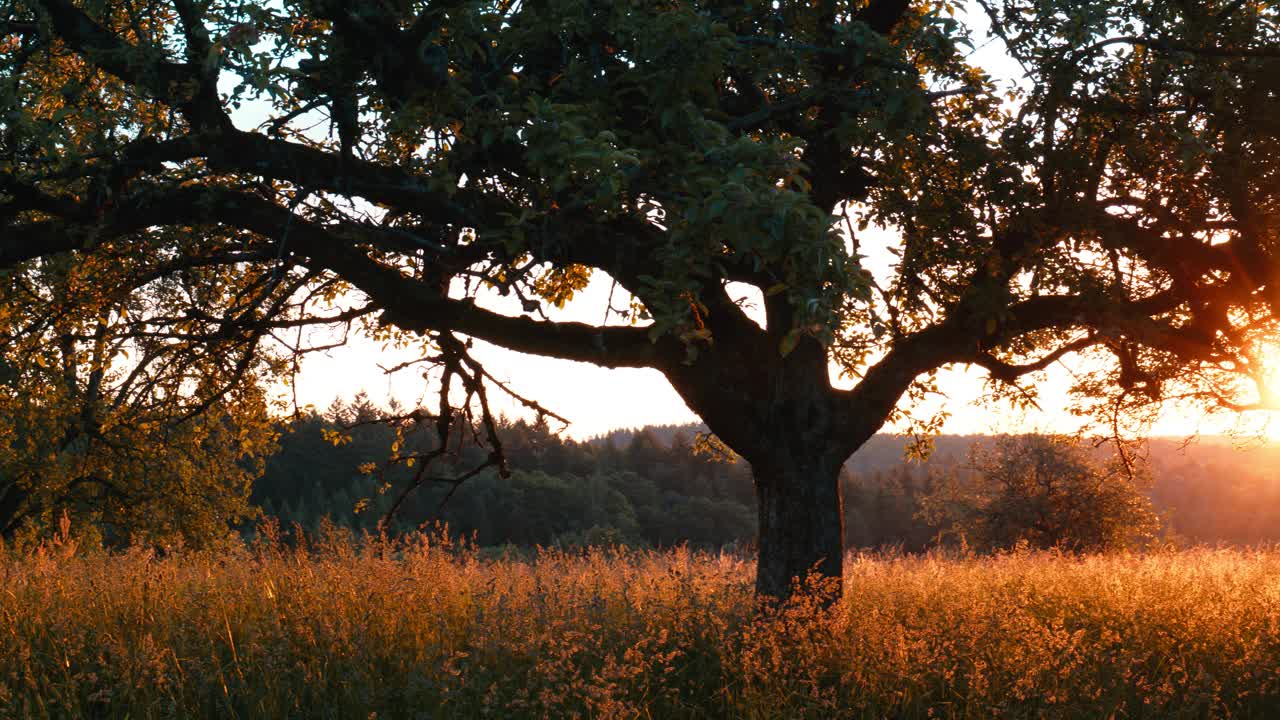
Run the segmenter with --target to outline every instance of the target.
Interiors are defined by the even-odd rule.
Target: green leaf
[[[801,337],[802,333],[801,328],[792,328],[783,338],[779,344],[779,351],[782,357],[787,357],[793,352]]]

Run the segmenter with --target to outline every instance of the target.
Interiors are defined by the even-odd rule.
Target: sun
[[[1240,399],[1245,405],[1235,415],[1234,427],[1230,434],[1249,435],[1266,438],[1273,443],[1280,443],[1280,335],[1270,333],[1255,338],[1246,353],[1247,363],[1236,366],[1243,376],[1239,385]]]
[[[1271,412],[1280,411],[1280,340],[1269,337],[1266,341],[1258,343],[1255,350],[1251,353],[1252,376],[1257,389],[1259,409]]]

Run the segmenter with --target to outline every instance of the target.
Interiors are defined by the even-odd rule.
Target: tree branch
[[[288,227],[292,253],[307,258],[303,263],[336,273],[361,290],[383,310],[385,320],[409,331],[456,331],[518,351],[592,363],[608,367],[658,367],[665,364],[672,353],[671,340],[652,342],[645,328],[596,326],[581,323],[540,321],[504,315],[477,307],[472,299],[455,299],[442,295],[440,286],[405,276],[399,270],[379,263],[356,245],[363,242],[376,244],[379,228],[349,224],[334,228],[317,225],[298,217],[271,201],[219,187],[159,187],[121,200],[103,224],[92,228],[77,227],[57,220],[20,226],[0,242],[0,260],[7,263],[83,248],[87,243],[74,237],[114,238],[158,225],[218,224],[251,231],[269,238],[279,238]],[[57,238],[53,243],[43,242],[46,237]]]
[[[979,352],[974,359],[975,364],[987,370],[992,378],[1011,385],[1019,378],[1027,374],[1043,370],[1067,355],[1087,348],[1098,343],[1101,339],[1093,333],[1065,344],[1037,360],[1026,364],[1011,364],[1000,360],[988,352]]]
[[[166,61],[160,48],[135,46],[126,42],[87,15],[68,0],[40,0],[40,4],[48,14],[57,33],[70,47],[104,70],[129,84],[144,90],[159,100],[181,109],[194,127],[229,129],[232,125],[217,95],[215,78],[205,77],[196,65]]]
[[[883,36],[889,34],[905,16],[910,6],[910,0],[873,0],[854,17],[858,21],[864,22],[872,29]]]
[[[1246,48],[1233,48],[1210,46],[1198,46],[1141,36],[1123,36],[1103,40],[1076,50],[1071,54],[1071,62],[1078,63],[1089,55],[1113,45],[1122,44],[1147,47],[1156,51],[1171,54],[1179,53],[1213,57],[1257,58],[1280,58],[1280,47]]]

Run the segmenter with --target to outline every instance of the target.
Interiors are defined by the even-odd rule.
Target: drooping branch
[[[507,460],[496,419],[491,408],[486,389],[486,379],[491,377],[483,367],[470,353],[470,346],[449,333],[439,333],[434,338],[440,350],[440,354],[418,360],[439,366],[442,371],[439,389],[438,410],[434,415],[421,408],[399,415],[375,419],[367,422],[388,425],[395,429],[397,437],[396,445],[403,443],[406,431],[418,428],[429,422],[434,425],[436,447],[425,452],[393,455],[383,465],[378,475],[385,478],[386,472],[396,466],[417,467],[412,476],[397,495],[378,525],[385,530],[395,518],[408,498],[421,487],[428,484],[443,485],[449,488],[437,507],[438,513],[466,481],[493,467],[503,479],[509,476]],[[454,475],[431,475],[434,464],[448,456],[457,456],[457,449],[450,450],[451,439],[457,435],[460,444],[469,431],[475,442],[488,448],[485,459],[464,472]],[[449,397],[456,381],[463,394],[462,402],[455,406]],[[545,410],[538,405],[511,393],[527,407],[542,414]],[[459,419],[465,420],[466,427],[456,426]]]
[[[660,367],[670,362],[670,341],[652,342],[644,328],[597,326],[574,322],[539,321],[521,317],[511,317],[481,308],[469,299],[457,300],[441,295],[440,290],[412,279],[369,258],[365,253],[327,235],[311,234],[300,253],[309,256],[322,267],[341,275],[383,308],[383,320],[405,330],[423,332],[430,330],[458,332],[523,352],[591,363],[607,367]]]

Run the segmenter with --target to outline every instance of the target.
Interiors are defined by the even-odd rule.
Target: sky
[[[518,353],[477,340],[473,353],[492,375],[570,421],[563,434],[579,440],[602,435],[613,429],[700,421],[658,371],[643,369],[608,369],[589,364]],[[1082,421],[1067,414],[1072,369],[1081,361],[1069,357],[1048,370],[1038,386],[1040,410],[1021,411],[983,401],[985,371],[967,366],[946,367],[938,378],[940,393],[912,411],[925,418],[940,410],[949,413],[941,432],[957,434],[987,434],[1037,432],[1076,432]],[[415,353],[386,348],[368,339],[355,338],[345,347],[310,355],[304,361],[296,385],[298,403],[324,410],[337,398],[348,402],[360,391],[383,406],[392,397],[407,407],[434,401],[420,372],[405,371],[389,375],[382,369],[416,357]],[[1280,414],[1263,412],[1206,418],[1199,408],[1170,406],[1149,431],[1154,435],[1181,437],[1231,434],[1246,439],[1262,436],[1280,440]],[[561,310],[550,310],[549,317],[557,321],[601,322],[612,283],[604,273],[597,273],[588,288]],[[879,275],[890,271],[887,248],[894,234],[880,230],[879,245],[860,236],[869,269]],[[493,292],[479,296],[478,304],[509,314],[519,314],[518,304]],[[518,403],[490,391],[493,409],[512,417],[532,417]],[[735,298],[751,296],[740,286],[730,286]],[[905,425],[886,425],[885,432],[903,432]],[[754,305],[749,301],[745,306],[750,314]]]
[[[603,368],[587,364],[520,354],[478,341],[473,353],[496,378],[510,382],[513,389],[572,421],[563,431],[567,436],[583,440],[615,429],[699,421],[657,370]],[[926,417],[941,408],[950,414],[941,431],[960,434],[1077,431],[1081,422],[1066,413],[1073,358],[1068,358],[1051,368],[1039,384],[1040,409],[1024,412],[982,402],[984,372],[970,367],[947,367],[938,378],[941,394],[913,411]],[[347,401],[362,391],[380,405],[393,397],[403,405],[414,406],[430,399],[428,385],[419,372],[403,372],[389,376],[381,369],[412,358],[412,354],[388,350],[372,341],[355,337],[347,347],[308,356],[296,381],[297,402],[323,410],[336,399]],[[1264,436],[1280,441],[1280,418],[1266,412],[1207,418],[1198,408],[1173,406],[1149,429],[1152,435],[1176,436],[1232,434],[1245,438]],[[1017,83],[1020,70],[1001,54],[998,44],[985,37],[985,17],[970,6],[965,19],[976,32],[974,60],[1002,83]],[[553,319],[597,323],[604,317],[611,284],[607,276],[597,272],[590,286],[562,310],[548,313]],[[879,230],[870,239],[860,236],[860,250],[868,255],[864,266],[882,278],[890,271],[892,256],[886,250],[895,240],[892,232]],[[511,314],[519,314],[519,305],[492,292],[477,299],[484,306]],[[517,403],[490,393],[494,409],[511,416],[528,416]],[[903,431],[903,426],[887,426],[885,432]]]

